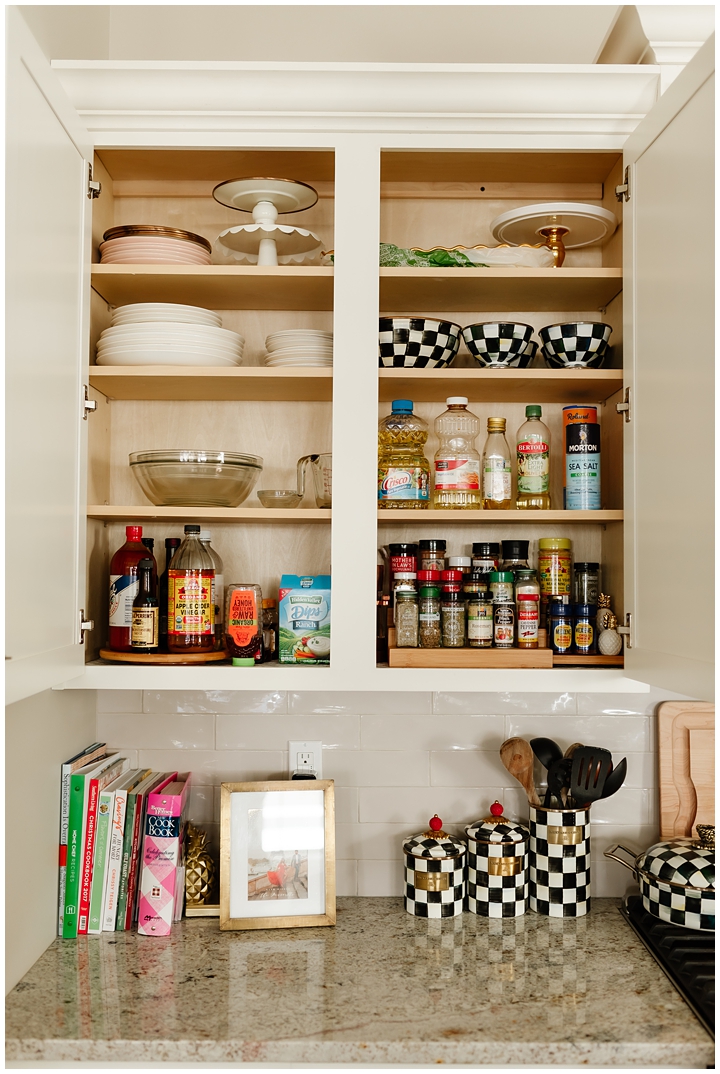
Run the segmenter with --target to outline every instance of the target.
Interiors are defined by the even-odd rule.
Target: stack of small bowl
[[[100,244],[99,250],[102,264],[158,264],[211,265],[211,243],[202,236],[176,228],[151,225],[124,225],[111,228],[104,233],[104,242]]]
[[[241,365],[245,340],[238,333],[222,328],[220,315],[214,311],[192,306],[166,303],[138,303],[115,308],[112,315],[112,327],[102,332],[97,348],[97,365],[110,365],[233,366]]]
[[[333,355],[333,336],[331,332],[307,329],[297,329],[276,332],[267,336],[265,344],[267,352],[264,359],[266,365],[273,367],[313,366],[320,367],[331,366]]]

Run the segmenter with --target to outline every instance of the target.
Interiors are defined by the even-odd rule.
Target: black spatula
[[[575,750],[572,759],[572,767],[569,791],[569,795],[576,805],[584,805],[597,800],[602,796],[606,780],[612,769],[612,755],[608,750],[598,747],[584,746]]]
[[[612,770],[605,780],[604,788],[601,797],[607,798],[616,793],[623,784],[627,773],[627,761],[624,757]]]

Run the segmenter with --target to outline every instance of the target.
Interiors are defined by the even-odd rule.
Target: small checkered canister
[[[447,834],[442,829],[442,821],[436,815],[429,821],[429,830],[405,840],[402,847],[405,852],[405,909],[412,915],[425,918],[451,918],[461,914],[464,906],[466,847],[463,840]]]
[[[529,832],[525,826],[507,819],[502,814],[502,805],[496,801],[490,808],[491,816],[470,825],[466,830],[468,842],[468,860],[465,908],[476,915],[497,918],[519,917],[526,912],[528,893],[528,873],[527,869]]]
[[[530,804],[529,865],[529,903],[531,910],[553,917],[578,917],[586,915],[590,908],[590,805],[560,810]]]

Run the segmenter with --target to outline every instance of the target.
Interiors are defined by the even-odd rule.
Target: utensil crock
[[[590,885],[590,806],[558,810],[530,804],[529,875],[529,905],[533,911],[553,917],[579,917],[587,914],[591,906]]]

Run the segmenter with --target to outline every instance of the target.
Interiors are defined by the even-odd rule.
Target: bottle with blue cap
[[[399,399],[392,402],[391,414],[380,420],[378,430],[378,507],[394,509],[427,509],[429,504],[430,486],[430,465],[423,451],[428,435],[428,424],[413,412],[412,400]]]

